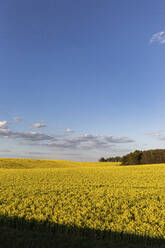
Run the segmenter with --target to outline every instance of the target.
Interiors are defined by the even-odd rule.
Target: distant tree
[[[120,162],[121,161],[121,157],[117,156],[115,157],[110,157],[105,160],[108,162]]]
[[[102,156],[99,160],[99,162],[106,162],[105,158],[103,157]]]
[[[103,157],[98,160],[101,162],[120,162],[121,161],[121,157],[117,156],[115,157],[109,157],[106,159]]]
[[[131,153],[124,156],[123,157],[121,160],[122,164],[125,165],[132,165],[130,164],[134,165],[141,164],[142,151],[140,151],[136,150],[136,151]]]

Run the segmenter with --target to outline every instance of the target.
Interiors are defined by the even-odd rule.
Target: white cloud
[[[12,131],[8,129],[0,129],[0,137],[4,138],[19,139],[34,141],[44,141],[53,140],[54,138],[55,137],[46,134],[34,132],[18,132]]]
[[[14,117],[14,121],[16,122],[20,122],[22,119],[23,118],[18,117]]]
[[[127,137],[122,136],[120,137],[108,136],[104,138],[106,139],[106,140],[111,143],[131,143],[135,141]]]
[[[165,32],[163,31],[153,34],[150,40],[150,43],[154,43],[165,44]]]
[[[6,121],[0,121],[0,128],[5,129],[3,128],[7,128],[8,122]]]
[[[148,135],[158,137],[162,135],[162,131],[158,130],[153,130],[155,131],[151,131],[146,134]]]
[[[163,131],[157,130],[156,131],[152,131],[147,133],[149,135],[158,139],[159,140],[160,140],[164,141],[165,139],[165,133]]]
[[[32,126],[33,128],[40,129],[44,127],[46,127],[48,126],[44,123],[36,123],[32,124]]]
[[[72,129],[68,128],[64,131],[67,133],[73,133],[74,131]]]
[[[46,152],[27,152],[27,154],[32,155],[52,155],[52,153]]]
[[[21,141],[23,145],[24,143],[25,145],[28,140],[28,145],[31,141],[31,145],[35,145],[48,147],[55,148],[60,150],[67,149],[71,150],[75,149],[82,150],[100,150],[114,148],[115,144],[128,143],[134,142],[135,141],[131,139],[123,136],[119,137],[100,135],[86,134],[78,136],[56,135],[51,135],[44,133],[34,131],[28,132],[24,132],[12,130],[8,129],[7,126],[8,122],[6,121],[2,121],[4,122],[0,122],[0,138],[12,139]],[[37,129],[39,129],[48,126],[44,123],[35,123],[31,126]],[[68,128],[68,129],[64,130],[69,134],[73,132],[74,131]]]
[[[0,150],[0,153],[11,153],[11,150],[6,150],[8,149],[4,150]]]
[[[105,136],[99,135],[85,134],[81,136],[76,136],[72,138],[68,138],[56,139],[56,141],[51,142],[47,144],[47,146],[52,147],[63,149],[67,148],[68,149],[104,149],[109,148],[114,146],[114,143],[128,143],[133,142],[135,141],[127,137],[121,137]]]

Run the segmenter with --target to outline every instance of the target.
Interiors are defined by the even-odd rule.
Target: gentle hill
[[[88,166],[86,167],[101,166],[101,167],[106,166],[119,165],[119,163],[111,162],[107,163],[93,162],[76,162],[61,160],[56,160],[38,159],[18,159],[10,158],[12,159],[6,158],[1,158],[0,161],[0,168],[13,169],[24,169],[50,168],[56,168],[79,167],[77,166],[82,167]]]

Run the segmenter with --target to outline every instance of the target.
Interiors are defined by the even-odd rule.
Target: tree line
[[[117,156],[115,157],[109,157],[105,159],[106,158],[102,157],[99,159],[99,162],[121,162],[121,158],[123,157]]]
[[[156,150],[151,150],[141,151],[137,150],[121,157],[117,156],[118,157],[111,157],[106,159],[103,157],[98,160],[101,162],[121,162],[122,165],[130,165],[147,164],[164,163],[165,163],[165,149],[154,149]]]

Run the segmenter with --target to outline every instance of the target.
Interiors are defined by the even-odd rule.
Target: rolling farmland
[[[122,166],[118,163],[71,162],[67,161],[49,160],[11,159],[0,159],[0,239],[1,247],[91,247],[165,247],[165,165],[161,164],[151,165],[129,166]]]

